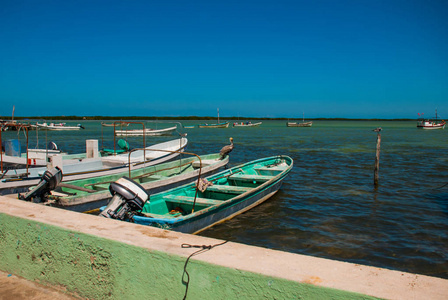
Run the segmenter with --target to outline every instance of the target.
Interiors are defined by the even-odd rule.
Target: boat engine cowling
[[[125,220],[130,219],[135,211],[142,210],[144,205],[149,198],[149,196],[141,185],[127,177],[123,177],[118,180],[110,184],[109,189],[113,197],[112,198],[106,207],[99,215],[99,216],[121,220]]]
[[[24,194],[18,194],[18,198],[22,200],[35,202],[36,203],[44,202],[48,196],[51,191],[55,189],[62,180],[63,176],[62,170],[57,167],[50,169],[45,171],[41,179],[41,180],[35,188]]]

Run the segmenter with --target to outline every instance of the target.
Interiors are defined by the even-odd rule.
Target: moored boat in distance
[[[131,124],[123,121],[121,121],[119,122],[111,123],[107,123],[101,122],[101,125],[105,127],[127,127]]]
[[[131,220],[138,224],[147,225],[187,233],[197,233],[214,225],[234,217],[260,204],[270,198],[281,188],[282,182],[293,166],[293,160],[287,156],[280,155],[256,160],[226,170],[204,179],[199,179],[194,183],[189,184],[160,193],[151,195],[151,199],[147,202],[148,196],[141,192],[139,186],[126,181],[118,182],[112,186],[115,195],[99,216],[127,220]],[[135,196],[130,202],[119,195],[122,188],[125,195],[130,188]]]
[[[287,127],[311,127],[313,123],[314,122],[310,121],[308,122],[288,122],[286,123]]]
[[[302,122],[289,122],[289,120],[286,124],[287,127],[310,127],[314,124],[313,123],[312,121],[305,122],[304,117],[304,112],[303,114],[303,118]]]
[[[256,127],[261,125],[263,123],[261,122],[253,123],[249,121],[247,122],[237,122],[233,123],[233,127]]]
[[[229,126],[229,122],[221,122],[223,123],[218,123],[206,124],[208,123],[200,124],[198,126],[198,128],[228,128]]]
[[[66,126],[66,123],[49,123],[43,122],[45,123],[38,123],[34,124],[40,129],[49,130],[59,131],[68,130],[77,130],[84,129],[84,127],[80,124],[79,124],[76,126]]]
[[[144,136],[142,135],[149,136],[155,136],[172,135],[175,130],[176,132],[177,126],[172,127],[160,129],[155,129],[147,128],[143,129],[123,130],[115,130],[115,134],[118,136]]]
[[[444,129],[446,124],[447,123],[443,120],[438,119],[437,109],[435,112],[435,119],[424,119],[423,116],[423,112],[422,114],[418,113],[419,116],[421,116],[417,123],[417,128],[422,129]]]
[[[220,122],[219,111],[219,107],[217,110],[218,118],[217,123],[213,123],[209,124],[208,123],[200,124],[199,123],[198,128],[228,128],[230,123],[228,122]]]

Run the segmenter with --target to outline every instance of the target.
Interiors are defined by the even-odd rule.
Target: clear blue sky
[[[218,107],[222,116],[283,117],[310,117],[387,118],[416,118],[419,112],[432,117],[436,108],[441,116],[448,119],[448,1],[408,0],[296,1],[228,1],[41,1],[1,0],[0,8],[0,115],[11,115],[14,104],[16,116],[62,115],[155,116],[214,116]]]

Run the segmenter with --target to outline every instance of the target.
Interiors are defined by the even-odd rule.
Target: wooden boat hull
[[[163,209],[179,209],[186,212],[192,206],[193,196],[196,189],[194,183],[151,196],[151,201],[146,203],[142,211],[142,215],[132,217],[135,223],[168,229],[186,233],[197,233],[216,224],[234,217],[260,204],[268,199],[281,188],[283,180],[290,171],[293,165],[292,159],[286,156],[278,156],[258,160],[229,169],[207,178],[208,182],[216,182],[203,192],[198,192],[195,202],[196,204],[194,212],[173,216],[169,213],[163,213]]]
[[[437,109],[436,108],[435,114],[435,118],[433,119],[426,119],[422,118],[418,120],[417,124],[417,128],[422,129],[428,130],[439,129],[444,129],[446,124],[446,123],[444,120],[438,119]]]
[[[235,123],[234,122],[233,127],[256,127],[261,125],[263,123],[261,122],[257,122],[259,123],[247,124]]]
[[[177,128],[177,126],[173,126],[173,127],[161,129],[148,129],[142,130],[144,129],[138,130],[116,130],[115,133],[118,136],[144,136],[142,135],[149,136],[155,136],[172,135],[173,133]]]
[[[127,127],[131,124],[129,123],[124,122],[116,123],[103,123],[103,122],[100,124],[104,127]]]
[[[210,176],[216,173],[228,164],[229,160],[228,156],[224,159],[220,159],[219,153],[201,156],[202,165],[202,169],[199,171],[199,161],[197,157],[184,158],[138,170],[131,172],[131,178],[138,183],[150,194],[154,194],[189,183],[197,179],[200,171],[202,176]],[[110,182],[113,182],[124,176],[129,176],[129,172],[125,172],[114,175],[102,177],[96,177],[92,179],[69,181],[52,191],[52,197],[57,199],[51,206],[57,207],[79,212],[83,212],[96,209],[107,204],[112,197],[109,191]]]
[[[79,126],[70,126],[60,125],[44,124],[46,123],[42,124],[37,123],[36,126],[40,129],[54,131],[66,131],[79,130],[83,127]]]
[[[228,128],[230,123],[229,122],[225,122],[225,123],[206,124],[202,124],[198,125],[198,128]]]
[[[313,123],[312,121],[308,122],[304,122],[300,123],[296,122],[288,122],[286,123],[287,127],[311,127]]]
[[[433,124],[435,123],[429,122],[420,122],[417,124],[417,128],[427,130],[440,129],[444,129],[446,124],[445,122],[441,123]]]
[[[138,150],[130,155],[131,164],[129,166],[129,154],[123,154],[98,158],[86,159],[70,164],[65,164],[62,166],[63,176],[63,182],[74,180],[84,179],[99,176],[106,176],[124,172],[130,169],[135,170],[166,162],[176,157],[181,153],[162,152],[157,150],[177,151],[182,152],[189,141],[185,138],[175,140],[153,145],[146,148],[146,161],[143,157],[143,150]],[[46,167],[40,168],[27,169],[30,175],[26,178],[4,179],[0,181],[0,195],[15,193],[22,193],[27,191],[30,186],[37,185],[46,169]],[[20,170],[14,170],[18,174],[27,172],[25,168]]]
[[[280,181],[262,192],[251,197],[246,197],[234,205],[230,205],[226,207],[222,207],[219,211],[211,213],[204,213],[199,217],[193,218],[187,222],[177,222],[173,224],[167,223],[159,223],[155,224],[150,218],[141,219],[145,217],[134,216],[135,223],[143,225],[155,226],[164,229],[172,230],[180,232],[196,234],[213,226],[231,219],[245,212],[269,199],[271,197],[281,188],[282,182]]]

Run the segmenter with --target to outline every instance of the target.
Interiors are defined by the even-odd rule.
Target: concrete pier
[[[215,245],[224,241],[198,236],[178,233],[59,209],[12,199],[0,196],[0,270],[42,284],[56,288],[65,293],[79,297],[94,299],[183,299],[186,287],[181,278],[187,257],[200,248],[182,248],[181,244],[200,245]],[[228,242],[192,257],[187,267],[190,277],[187,299],[342,299],[446,299],[448,294],[448,280],[386,269],[319,258]]]

